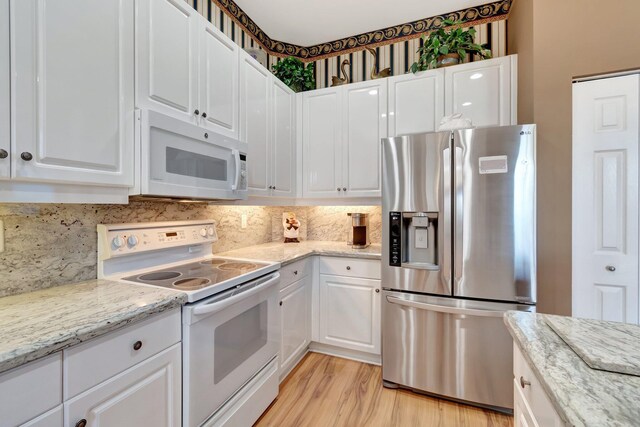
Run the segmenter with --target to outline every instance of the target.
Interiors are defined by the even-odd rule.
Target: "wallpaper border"
[[[472,26],[507,19],[513,0],[500,0],[478,6],[414,21],[333,41],[306,47],[271,39],[233,0],[210,0],[222,10],[257,42],[268,54],[281,57],[294,56],[306,62],[310,62],[357,51],[367,47],[376,47],[399,42],[419,37],[425,33],[440,28],[445,19],[449,19],[464,22],[463,26]]]

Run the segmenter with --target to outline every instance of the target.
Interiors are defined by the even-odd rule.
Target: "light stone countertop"
[[[558,413],[568,426],[638,426],[640,422],[640,377],[592,369],[549,327],[546,321],[551,316],[540,314],[510,311],[505,314],[504,321],[510,333],[539,380]],[[593,335],[594,344],[598,342],[597,334]]]
[[[362,249],[354,249],[345,242],[319,241],[303,241],[299,243],[290,243],[272,242],[224,252],[213,254],[216,256],[229,257],[276,262],[280,262],[283,266],[304,258],[315,255],[345,257],[381,260],[381,244],[373,244],[366,248]]]
[[[66,285],[0,298],[0,373],[10,369],[115,330],[135,321],[141,320],[153,314],[162,312],[182,305],[186,300],[186,294],[180,292],[103,280],[91,280],[75,284]]]

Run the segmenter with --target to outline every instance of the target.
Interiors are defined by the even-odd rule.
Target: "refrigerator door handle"
[[[441,266],[441,281],[449,291],[450,294],[452,290],[451,275],[452,268],[451,264],[452,250],[451,246],[452,228],[451,220],[452,216],[452,192],[451,157],[451,147],[443,149],[442,156],[442,199],[443,225],[442,230],[443,244],[439,245],[439,255],[442,259]]]
[[[505,311],[500,311],[476,309],[453,307],[432,304],[403,299],[391,296],[387,296],[386,298],[389,303],[413,308],[457,315],[465,315],[481,317],[503,317]]]
[[[454,247],[453,258],[453,273],[454,295],[459,294],[459,285],[462,280],[463,272],[464,233],[464,221],[463,217],[464,209],[464,184],[463,180],[464,172],[464,166],[463,161],[464,151],[463,147],[457,146],[459,140],[455,142],[454,161],[454,174],[455,172],[453,194],[454,200],[453,204],[454,208],[453,217],[453,243]]]

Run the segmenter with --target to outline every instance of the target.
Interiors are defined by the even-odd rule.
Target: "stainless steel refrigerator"
[[[536,250],[535,125],[522,125],[402,136],[383,140],[383,226],[382,259],[383,312],[382,355],[383,377],[385,387],[403,387],[508,412],[513,409],[512,341],[503,323],[502,314],[508,310],[534,311],[536,300]]]

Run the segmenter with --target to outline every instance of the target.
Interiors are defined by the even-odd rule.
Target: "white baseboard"
[[[376,365],[381,365],[381,355],[357,351],[320,343],[312,342],[309,347],[309,351],[352,360]]]

